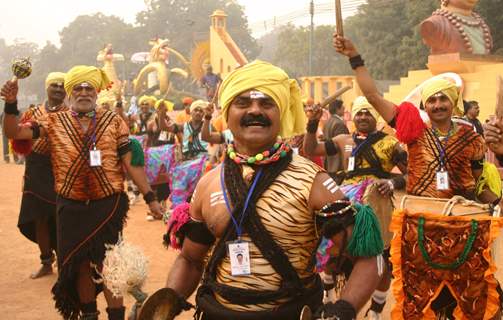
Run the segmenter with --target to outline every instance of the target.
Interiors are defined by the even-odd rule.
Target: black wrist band
[[[150,191],[143,195],[144,200],[147,204],[151,204],[150,203],[157,200],[157,198],[154,192],[152,191]]]
[[[319,120],[309,120],[306,129],[308,133],[316,133],[318,128]]]
[[[210,120],[212,119],[212,115],[206,115],[205,114],[204,119],[209,121]]]
[[[395,189],[404,189],[406,185],[406,182],[404,177],[403,176],[399,176],[397,177],[393,177],[391,180],[393,184]]]
[[[364,61],[361,56],[362,55],[359,55],[349,58],[349,61],[352,69],[354,70],[358,68],[359,67],[364,66]]]
[[[13,102],[5,102],[4,112],[5,114],[14,115],[19,115],[19,111],[17,107],[17,101]]]

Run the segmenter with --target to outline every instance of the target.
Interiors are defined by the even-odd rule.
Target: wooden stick
[[[349,90],[352,89],[352,86],[346,86],[339,89],[333,94],[329,96],[320,104],[321,108],[325,108],[331,103],[334,101],[340,96]]]
[[[503,78],[500,76],[498,76],[497,83],[497,93],[496,108],[495,113],[498,118],[503,116]]]
[[[337,34],[341,36],[344,36],[343,26],[342,9],[341,4],[341,0],[335,0],[335,10],[336,28]]]

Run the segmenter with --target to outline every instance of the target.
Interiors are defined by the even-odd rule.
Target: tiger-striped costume
[[[89,152],[92,142],[89,136],[94,128],[90,125],[87,133],[83,132],[78,120],[68,111],[55,114],[49,114],[38,121],[46,131],[51,150],[51,157],[54,165],[55,185],[56,192],[63,197],[83,201],[99,199],[124,191],[124,176],[120,161],[121,149],[128,149],[129,143],[128,137],[129,131],[125,123],[116,113],[102,109],[96,111],[96,147],[101,153],[102,166],[96,167],[89,167]]]
[[[475,189],[476,181],[472,173],[471,161],[483,160],[486,148],[482,137],[474,131],[472,127],[458,123],[453,123],[454,127],[454,134],[448,138],[447,145],[444,145],[446,152],[447,171],[449,176],[449,182],[450,186],[449,190],[437,190],[436,185],[436,173],[439,169],[439,151],[435,141],[435,137],[431,128],[426,128],[421,136],[415,142],[408,144],[409,162],[407,193],[420,196],[444,198],[450,198],[455,195],[462,195],[467,198],[473,198],[473,193]]]
[[[314,286],[315,269],[310,264],[312,254],[316,248],[317,240],[313,213],[309,210],[308,201],[314,179],[317,173],[323,170],[301,156],[293,155],[293,159],[285,169],[262,195],[256,203],[256,210],[264,226],[284,252],[295,270],[308,288]],[[260,251],[254,243],[250,242],[250,254],[251,274],[246,276],[232,277],[229,256],[224,257],[217,269],[216,278],[217,282],[228,286],[260,291],[277,291],[280,287],[282,278],[273,268],[270,262],[265,259]],[[216,300],[227,308],[237,311],[265,311],[273,309],[287,302],[283,299],[261,304],[231,304],[219,295],[215,294]],[[213,192],[212,200],[215,204],[215,211],[221,212],[226,210],[225,204],[221,198],[221,189],[217,192]],[[249,174],[251,168],[245,167],[243,175]],[[249,241],[250,237],[245,233],[242,238]]]
[[[77,115],[69,111],[47,114],[35,122],[43,128],[49,144],[55,179],[55,190],[58,195],[56,203],[57,207],[57,241],[58,279],[52,290],[56,307],[65,319],[76,319],[81,311],[76,285],[77,273],[81,264],[88,261],[98,266],[102,264],[105,253],[105,244],[113,244],[117,242],[119,234],[122,230],[128,208],[128,199],[124,191],[124,174],[120,157],[130,151],[127,126],[120,116],[110,111],[102,109],[96,111],[95,120],[89,120],[89,126],[85,133]],[[96,148],[101,154],[101,166],[91,167],[89,158],[93,143],[92,135],[95,135]]]

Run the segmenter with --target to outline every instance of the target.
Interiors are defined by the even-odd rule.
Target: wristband
[[[5,106],[4,111],[5,114],[14,115],[19,115],[19,111],[17,107],[17,101],[13,101],[15,102],[5,102]]]
[[[349,58],[349,61],[352,69],[354,70],[358,68],[359,67],[364,66],[364,61],[361,56],[362,55],[359,55]]]
[[[157,201],[157,198],[154,192],[153,191],[149,191],[144,195],[143,196],[144,199],[147,204],[150,204],[152,202]]]
[[[312,134],[316,133],[318,128],[319,120],[309,120],[306,128],[307,132]]]
[[[394,191],[394,184],[392,180],[387,180],[387,182],[390,187],[391,191]]]

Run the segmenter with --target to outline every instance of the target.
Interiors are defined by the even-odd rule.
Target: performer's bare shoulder
[[[230,218],[225,202],[220,182],[220,177],[222,165],[220,165],[203,176],[197,185],[192,198],[190,212],[191,218],[197,221],[205,222],[211,232],[215,237],[220,238],[223,234]]]

